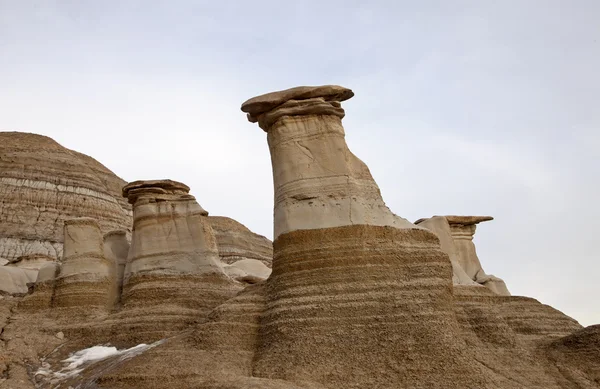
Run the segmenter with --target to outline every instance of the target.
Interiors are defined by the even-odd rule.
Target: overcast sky
[[[248,123],[239,108],[242,102],[255,95],[300,85],[338,84],[353,89],[356,96],[345,104],[347,141],[351,150],[368,165],[392,211],[410,220],[441,214],[492,215],[496,220],[478,225],[475,241],[485,271],[504,279],[512,294],[531,296],[562,311],[586,325],[600,322],[600,259],[597,252],[600,229],[600,0],[408,1],[212,1],[58,1],[0,0],[0,129],[46,134],[65,146],[93,156],[126,180],[169,178],[188,183],[199,202],[210,214],[231,216],[260,234],[272,237],[273,190],[270,160],[265,133],[255,124]]]

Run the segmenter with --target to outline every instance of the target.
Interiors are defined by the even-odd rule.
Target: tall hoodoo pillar
[[[417,228],[409,222],[393,214],[383,202],[378,186],[374,181],[367,166],[348,149],[345,140],[345,133],[341,121],[345,114],[340,102],[350,98],[355,94],[349,89],[338,86],[323,86],[319,87],[300,87],[256,97],[244,103],[241,109],[248,113],[249,120],[257,123],[267,134],[272,161],[275,196],[274,213],[274,238],[289,231],[352,225],[386,225],[401,228]]]
[[[267,133],[272,162],[275,197],[274,202],[274,248],[273,271],[267,282],[266,308],[261,320],[258,350],[254,360],[254,376],[283,379],[299,382],[315,381],[328,387],[360,388],[443,387],[449,379],[465,387],[483,387],[481,377],[468,362],[453,312],[452,293],[452,269],[448,256],[440,250],[439,241],[433,233],[393,214],[386,206],[367,166],[348,149],[341,120],[345,115],[340,103],[354,95],[351,90],[337,86],[295,88],[256,97],[242,104],[242,110]]]

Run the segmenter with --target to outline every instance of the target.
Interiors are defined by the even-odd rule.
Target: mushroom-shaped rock
[[[415,224],[427,228],[436,234],[440,240],[441,244],[442,250],[448,254],[453,264],[454,276],[454,284],[463,285],[472,285],[476,284],[485,286],[497,294],[502,295],[510,295],[504,281],[497,277],[485,273],[476,252],[475,246],[473,242],[473,237],[476,229],[476,225],[482,222],[493,220],[492,216],[465,216],[449,215],[447,216],[437,216],[417,220]]]
[[[120,313],[141,337],[129,338],[141,342],[147,342],[157,340],[183,329],[195,322],[217,305],[231,297],[243,287],[227,276],[220,261],[215,237],[207,217],[207,213],[190,193],[187,185],[171,180],[134,181],[123,188],[123,194],[133,206],[133,226],[132,239],[124,272],[121,301],[124,310]]]
[[[303,87],[256,97],[243,104],[242,109],[266,131],[272,161],[274,189],[274,253],[272,275],[265,281],[266,300],[252,373],[256,376],[314,383],[328,387],[396,387],[400,381],[404,387],[434,387],[451,376],[459,387],[481,387],[480,376],[462,352],[463,344],[456,332],[458,327],[452,309],[452,268],[447,256],[439,249],[439,241],[433,233],[394,214],[388,209],[367,166],[348,149],[341,120],[345,114],[340,102],[354,95],[348,88],[326,86],[322,87]],[[385,373],[374,378],[374,371]],[[390,368],[390,362],[401,368]]]
[[[219,260],[215,237],[211,227],[206,218],[208,214],[189,193],[189,188],[184,184],[169,180],[155,180],[151,181],[136,181],[123,187],[123,193],[134,206],[134,221],[132,239],[125,279],[135,275],[152,274],[202,274],[207,273],[224,274]]]
[[[440,241],[441,248],[449,257],[452,264],[453,272],[453,283],[456,285],[462,285],[481,286],[467,275],[461,266],[459,259],[459,255],[454,243],[448,222],[446,218],[442,216],[436,216],[429,218],[416,220],[415,224],[428,229],[437,235]]]
[[[274,221],[274,238],[289,231],[351,225],[369,225],[390,226],[398,228],[419,228],[406,220],[392,213],[385,204],[367,166],[349,150],[345,140],[345,133],[341,121],[345,113],[339,102],[354,96],[350,89],[337,86],[301,87],[259,96],[249,100],[242,105],[242,109],[255,119],[266,132],[271,154],[275,190]]]

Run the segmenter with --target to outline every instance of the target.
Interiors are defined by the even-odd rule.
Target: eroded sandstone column
[[[54,306],[61,307],[90,307],[109,308],[114,299],[115,264],[104,256],[102,233],[96,220],[89,218],[79,218],[65,221],[64,230],[64,245],[63,260],[56,286],[54,300]]]
[[[473,239],[477,224],[494,219],[489,216],[458,216],[452,215],[446,217],[450,226],[450,229],[458,255],[458,260],[462,268],[469,277],[478,283],[487,287],[496,293],[502,295],[510,295],[510,294],[503,280],[495,276],[486,274],[477,255]]]
[[[274,220],[274,239],[284,233],[297,230],[366,224],[382,226],[386,225],[401,228],[416,228],[410,222],[393,214],[383,202],[378,186],[374,181],[367,166],[348,149],[345,140],[345,133],[341,121],[345,114],[339,102],[352,98],[352,90],[335,86],[302,87],[260,96],[243,103],[242,110],[248,113],[249,120],[257,123],[266,132],[272,159],[273,176],[275,189]]]
[[[491,290],[497,294],[502,295],[509,296],[510,294],[503,280],[495,276],[486,274],[477,255],[473,239],[477,224],[481,222],[493,220],[492,216],[462,216],[451,215],[447,216],[434,216],[430,218],[425,218],[417,220],[415,224],[427,228],[436,234],[440,240],[442,250],[448,254],[451,260],[453,268],[453,281],[455,285],[478,286],[484,286]]]
[[[134,219],[131,245],[124,273],[122,300],[125,315],[141,331],[146,331],[152,335],[142,341],[146,341],[165,336],[169,333],[186,327],[198,320],[215,306],[229,298],[241,288],[224,273],[218,253],[214,234],[207,218],[207,213],[196,201],[185,184],[169,180],[134,181],[123,188],[123,194],[133,206]]]
[[[250,99],[242,105],[242,110],[267,133],[272,162],[275,194],[274,213],[274,248],[273,271],[266,283],[266,307],[260,322],[259,346],[254,361],[254,376],[343,388],[447,387],[446,382],[452,382],[459,387],[484,387],[481,377],[469,362],[453,311],[452,286],[452,269],[448,256],[440,250],[439,241],[434,234],[395,215],[387,208],[366,165],[350,152],[346,144],[341,120],[345,115],[340,103],[354,95],[351,90],[337,86],[295,88]]]

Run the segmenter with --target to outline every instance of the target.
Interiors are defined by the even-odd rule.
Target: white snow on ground
[[[99,361],[112,357],[119,357],[114,359],[122,361],[133,357],[164,342],[164,339],[150,344],[141,344],[128,349],[119,350],[115,347],[109,346],[95,346],[71,353],[69,357],[61,361],[63,365],[61,370],[53,371],[49,363],[42,360],[42,366],[35,372],[34,376],[38,379],[49,381],[54,384],[69,378],[76,376],[89,366]]]

